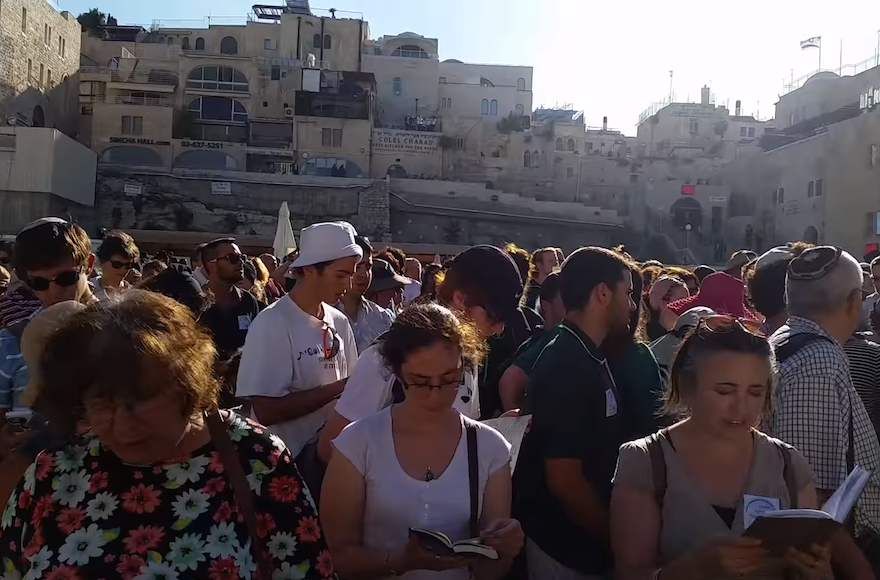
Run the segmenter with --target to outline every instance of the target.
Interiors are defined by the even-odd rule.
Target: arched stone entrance
[[[38,106],[35,107],[32,115],[31,124],[32,127],[45,127],[45,114],[42,106]]]
[[[703,218],[703,209],[699,201],[692,197],[681,197],[670,207],[670,220],[674,227],[678,229],[684,230],[687,224],[691,225],[693,230],[697,231],[701,229]]]
[[[819,234],[817,229],[813,226],[809,226],[805,229],[804,234],[803,241],[813,244],[818,244],[819,238]]]
[[[388,167],[387,174],[388,176],[396,178],[406,178],[408,174],[403,166],[395,163]]]

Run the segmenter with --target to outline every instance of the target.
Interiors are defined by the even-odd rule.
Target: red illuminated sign
[[[865,244],[865,254],[869,254],[873,252],[877,252],[880,251],[880,244],[876,243],[868,243],[870,244]]]
[[[681,186],[681,194],[684,195],[694,195],[695,193],[695,185],[686,184]]]

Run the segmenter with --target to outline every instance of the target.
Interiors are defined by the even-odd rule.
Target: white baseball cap
[[[300,254],[291,266],[298,268],[355,256],[359,258],[363,256],[363,251],[355,241],[356,230],[348,222],[327,222],[314,224],[303,229],[300,238]]]

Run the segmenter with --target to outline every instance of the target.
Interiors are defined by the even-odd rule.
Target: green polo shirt
[[[571,322],[565,321],[557,327],[557,334],[542,350],[534,367],[526,394],[524,408],[533,415],[531,430],[524,443],[516,474],[517,515],[523,523],[527,536],[549,555],[565,566],[585,574],[604,574],[612,569],[612,557],[604,542],[592,536],[568,518],[562,504],[546,485],[545,460],[569,458],[581,460],[583,476],[608,509],[619,446],[626,441],[626,427],[623,420],[620,397],[604,356],[587,335]]]

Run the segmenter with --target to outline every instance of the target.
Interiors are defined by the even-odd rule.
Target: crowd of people
[[[720,270],[635,261],[623,248],[581,247],[566,257],[562,249],[474,246],[455,256],[424,263],[394,247],[376,247],[346,222],[317,223],[301,230],[299,249],[291,255],[247,257],[233,237],[208,241],[182,260],[168,251],[146,256],[126,232],[109,231],[94,252],[83,228],[57,218],[44,218],[26,226],[11,243],[0,243],[0,379],[0,558],[5,578],[88,579],[409,579],[656,580],[746,578],[815,580],[877,578],[880,571],[880,344],[880,258],[866,265],[838,248],[793,242],[764,252],[736,251]],[[849,521],[832,536],[779,553],[742,533],[761,513],[756,509],[821,508],[857,465],[872,473]],[[457,543],[472,539],[495,558],[443,551],[412,530],[432,530]],[[500,418],[528,422],[522,441],[512,441],[485,421]]]

